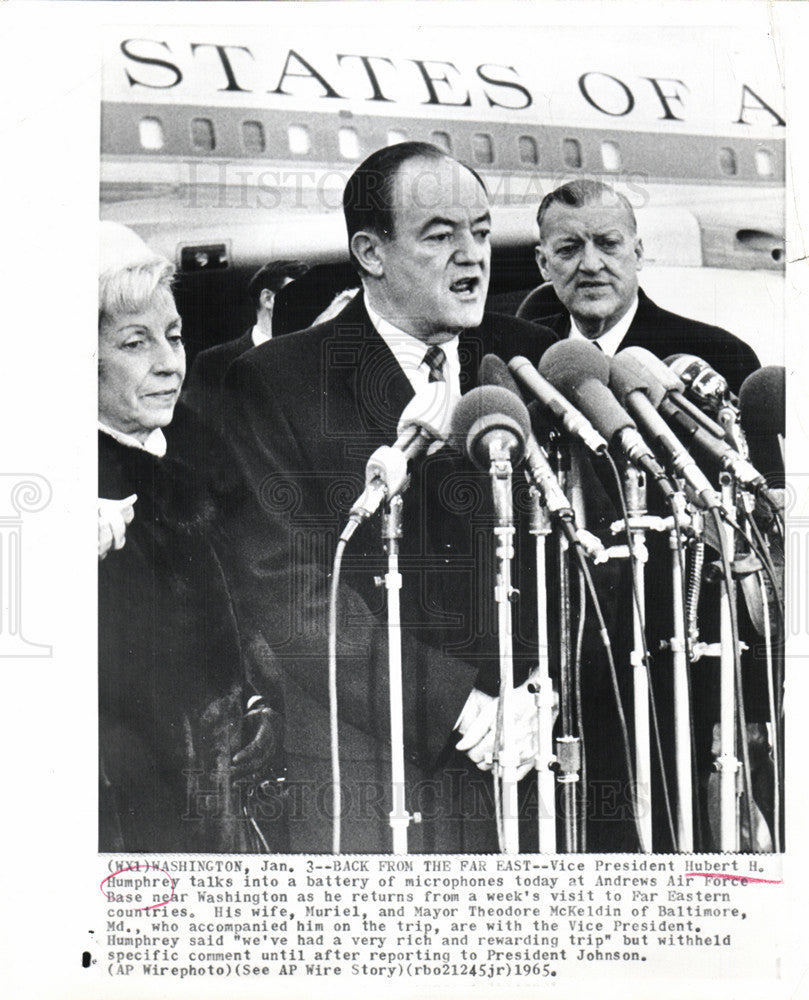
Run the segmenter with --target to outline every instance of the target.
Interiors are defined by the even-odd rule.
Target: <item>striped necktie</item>
[[[441,347],[436,345],[431,345],[428,349],[423,359],[429,371],[428,382],[430,383],[446,381],[444,369],[446,358],[445,353]]]

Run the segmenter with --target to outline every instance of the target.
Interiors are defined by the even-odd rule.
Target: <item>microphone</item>
[[[375,512],[383,501],[404,491],[408,484],[407,466],[409,460],[416,457],[437,442],[441,445],[447,441],[451,428],[453,407],[456,401],[446,382],[435,382],[420,390],[410,401],[401,414],[397,428],[397,439],[393,446],[381,445],[370,457],[366,465],[366,487],[350,510],[348,522],[340,538],[348,542],[358,526]]]
[[[451,432],[453,440],[458,448],[466,453],[475,466],[487,472],[494,460],[507,457],[513,465],[518,464],[525,454],[526,441],[531,431],[528,412],[523,402],[511,392],[499,386],[486,385],[473,389],[460,398],[451,419]]]
[[[652,403],[676,428],[685,438],[689,445],[693,444],[707,454],[723,468],[730,472],[743,487],[753,492],[766,491],[766,481],[753,465],[722,439],[706,432],[698,421],[680,410],[667,399],[663,388],[648,371],[643,371],[640,377],[645,378],[653,391],[649,397]],[[626,352],[621,352],[615,357],[622,358]],[[634,359],[629,357],[628,364],[634,364]]]
[[[785,367],[772,365],[761,368],[749,375],[742,384],[739,395],[740,421],[743,430],[749,434],[764,435],[768,434],[785,436]]]
[[[574,515],[571,506],[556,477],[545,453],[531,430],[529,422],[529,431],[526,437],[525,452],[525,459],[533,481],[544,497],[547,508],[552,513],[573,519]],[[486,354],[479,367],[479,381],[485,385],[498,386],[511,392],[520,400],[522,394],[508,367],[501,358],[493,354]]]
[[[646,376],[643,370],[621,352],[609,361],[610,385],[621,403],[625,405],[658,447],[667,454],[676,473],[685,480],[707,508],[718,508],[719,498],[705,475],[656,410],[664,402],[665,392],[662,386],[653,379]],[[673,409],[673,404],[667,404]]]
[[[645,374],[653,376],[662,386],[668,399],[672,400],[679,408],[690,416],[715,437],[724,438],[725,434],[724,429],[684,395],[685,385],[670,367],[650,351],[637,345],[621,350],[620,355],[629,357],[644,370]]]
[[[607,449],[607,441],[593,426],[546,377],[539,373],[534,365],[524,356],[515,356],[508,363],[508,367],[524,388],[549,409],[569,434],[581,440],[592,451],[597,454],[601,454]]]
[[[666,358],[665,362],[685,384],[686,392],[695,403],[714,416],[718,416],[724,408],[730,408],[737,414],[737,398],[731,393],[726,379],[701,358],[693,355],[677,354]]]
[[[632,417],[621,407],[607,386],[610,368],[609,362],[605,355],[592,345],[584,341],[569,340],[556,343],[546,350],[540,362],[540,373],[572,403],[611,444],[613,440],[629,460],[656,480],[666,497],[674,496],[674,492],[654,454],[638,432]]]

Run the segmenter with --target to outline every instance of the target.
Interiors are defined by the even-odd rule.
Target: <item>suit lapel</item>
[[[358,422],[356,429],[365,440],[364,445],[374,442],[392,444],[395,439],[399,417],[414,393],[411,385],[392,352],[374,327],[366,311],[361,292],[333,322],[330,342],[325,345],[327,355],[324,361],[328,367],[330,386],[338,399],[348,396],[353,400],[353,411]]]

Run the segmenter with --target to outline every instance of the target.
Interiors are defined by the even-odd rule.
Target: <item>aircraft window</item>
[[[288,125],[288,140],[289,150],[292,154],[299,155],[305,155],[309,153],[311,148],[309,132],[307,126],[295,125]]]
[[[486,164],[492,164],[494,161],[494,152],[492,139],[490,135],[483,133],[476,133],[473,137],[473,154],[476,162]]]
[[[721,172],[728,176],[735,176],[737,173],[737,161],[735,151],[728,147],[722,147],[719,151],[719,164]]]
[[[157,150],[163,148],[164,144],[164,136],[162,123],[159,118],[151,117],[145,117],[140,120],[139,125],[139,135],[141,147],[148,150]]]
[[[519,157],[521,163],[526,164],[537,165],[539,160],[537,144],[534,138],[530,136],[519,136]]]
[[[582,155],[580,142],[573,138],[563,139],[563,157],[565,166],[573,168],[580,168],[582,165]]]
[[[191,133],[192,145],[196,150],[211,151],[215,148],[215,140],[213,122],[207,118],[193,118],[191,124]]]
[[[390,146],[405,141],[407,137],[405,133],[397,130],[388,130],[387,135],[387,145]]]
[[[622,163],[620,147],[617,142],[611,141],[602,141],[601,146],[601,151],[602,163],[605,170],[612,171],[616,171],[620,170]]]
[[[431,134],[431,139],[433,143],[441,149],[448,153],[451,153],[451,139],[449,133],[442,131],[433,131]]]
[[[773,154],[769,149],[761,148],[756,150],[755,157],[756,169],[759,176],[766,177],[772,176],[774,172]]]
[[[346,127],[338,129],[338,143],[340,154],[344,159],[358,159],[360,154],[358,136],[355,129]]]
[[[245,151],[252,154],[257,154],[265,152],[266,146],[264,128],[261,122],[257,121],[244,121],[242,124],[242,138]]]

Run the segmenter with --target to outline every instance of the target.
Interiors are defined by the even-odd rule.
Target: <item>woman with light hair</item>
[[[100,850],[109,851],[230,852],[284,848],[277,822],[269,825],[263,817],[279,776],[280,714],[263,701],[271,697],[269,650],[259,641],[245,640],[240,631],[216,549],[212,499],[181,462],[169,455],[163,429],[171,422],[186,372],[180,320],[172,292],[173,267],[122,225],[103,223],[99,280],[99,594]]]

